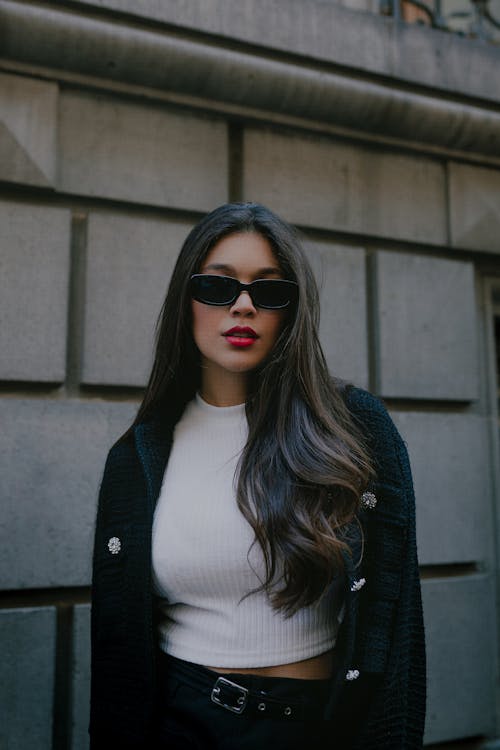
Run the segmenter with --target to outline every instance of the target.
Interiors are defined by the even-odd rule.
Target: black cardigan
[[[351,413],[366,434],[376,462],[377,478],[372,488],[377,500],[376,508],[364,507],[358,515],[361,524],[352,524],[350,542],[353,554],[344,556],[346,610],[336,643],[337,664],[325,716],[331,749],[394,750],[421,748],[425,709],[425,648],[415,531],[415,507],[410,468],[406,448],[382,402],[362,389],[348,387],[344,394]],[[128,750],[155,747],[151,735],[156,707],[156,606],[152,588],[151,537],[153,514],[169,454],[176,417],[164,416],[141,424],[109,451],[100,491],[93,558],[91,642],[91,711],[90,726],[91,750],[100,750],[113,745]]]

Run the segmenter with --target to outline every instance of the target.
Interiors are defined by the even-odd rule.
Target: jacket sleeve
[[[382,401],[371,393],[351,385],[346,391],[346,403],[353,419],[365,438],[367,447],[373,458],[376,476],[371,488],[377,500],[359,511],[363,540],[363,554],[355,579],[362,577],[364,585],[347,596],[348,606],[345,619],[350,623],[338,637],[344,645],[339,651],[340,664],[335,679],[336,697],[332,705],[332,718],[335,722],[335,736],[344,750],[418,750],[422,749],[426,698],[426,674],[424,633],[416,538],[415,501],[409,460],[406,447]]]
[[[150,581],[151,568],[150,553],[151,525],[145,495],[145,479],[135,448],[134,435],[123,437],[115,444],[108,455],[99,494],[93,556],[91,628],[91,690],[89,734],[91,750],[99,750],[116,745],[122,750],[137,750],[144,747],[150,747],[149,734],[152,730],[152,712],[154,708],[152,600]]]
[[[92,566],[91,613],[91,688],[89,732],[91,750],[107,747],[114,736],[110,731],[114,716],[118,719],[117,708],[123,687],[120,683],[120,671],[116,655],[124,638],[125,619],[123,614],[124,586],[124,564],[126,553],[123,548],[125,537],[124,527],[112,509],[119,476],[124,473],[121,451],[115,447],[108,454],[99,493],[95,530]]]
[[[390,558],[390,550],[396,550],[394,560],[385,560],[392,578],[389,587],[393,586],[393,592],[385,595],[391,600],[390,629],[383,673],[368,707],[365,728],[354,747],[358,750],[415,750],[422,747],[425,715],[426,691],[426,669],[424,631],[419,573],[417,555],[414,494],[409,459],[405,445],[388,414],[385,413],[392,432],[391,464],[397,474],[391,472],[389,492],[398,498],[404,509],[406,520],[401,529],[402,544],[399,553],[396,545],[388,546],[375,537],[374,543],[378,554],[383,550]],[[374,530],[375,535],[384,536],[383,524],[379,523]],[[385,514],[383,489],[380,496],[381,514]],[[396,570],[390,571],[391,564],[400,566],[400,576],[395,576]],[[390,516],[384,519],[385,529],[395,520]],[[389,603],[382,600],[378,602],[382,615],[384,605]],[[375,647],[376,643],[367,643],[368,647]],[[377,623],[371,623],[374,627],[376,632]]]
[[[99,721],[101,681],[99,671],[99,654],[98,633],[102,607],[104,604],[100,572],[101,562],[105,541],[105,522],[107,501],[112,483],[113,465],[112,453],[110,452],[107,458],[99,491],[96,517],[92,563],[91,614],[91,690],[89,731],[90,737],[90,746],[92,750],[96,750],[102,745],[97,741]]]

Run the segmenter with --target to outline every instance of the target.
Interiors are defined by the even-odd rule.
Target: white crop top
[[[317,656],[333,647],[342,615],[340,596],[341,580],[333,583],[327,597],[287,618],[272,608],[265,592],[260,592],[241,599],[264,580],[265,570],[261,549],[257,542],[250,550],[254,537],[253,530],[237,507],[233,482],[238,460],[247,438],[245,406],[216,407],[208,404],[198,396],[188,405],[174,432],[174,439],[154,517],[152,543],[153,580],[161,611],[159,646],[171,655],[192,662],[216,667],[243,668],[284,664]]]

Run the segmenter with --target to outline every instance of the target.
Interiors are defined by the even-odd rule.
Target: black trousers
[[[206,668],[164,655],[160,662],[159,702],[157,716],[157,750],[323,750],[331,744],[323,740],[332,732],[332,723],[324,721],[323,712],[330,680],[306,680],[287,678],[278,678],[236,673],[220,674]]]

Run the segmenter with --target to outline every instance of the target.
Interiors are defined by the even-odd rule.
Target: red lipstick
[[[258,337],[255,331],[251,327],[245,326],[244,327],[236,326],[227,331],[223,334],[231,345],[237,347],[248,347],[252,345]]]

